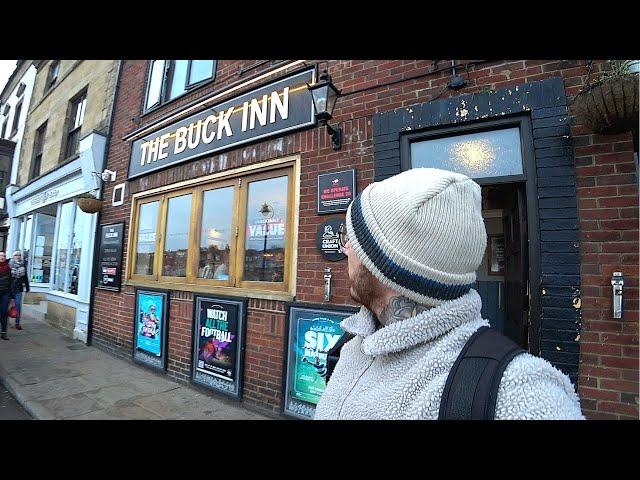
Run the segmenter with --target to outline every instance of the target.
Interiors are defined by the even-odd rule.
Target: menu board
[[[120,291],[121,287],[124,226],[124,222],[116,224],[108,225],[102,225],[100,231],[99,263],[98,272],[97,288],[107,290]]]

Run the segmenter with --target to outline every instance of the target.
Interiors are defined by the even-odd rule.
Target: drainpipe
[[[90,290],[90,299],[88,315],[87,338],[87,345],[92,345],[93,314],[94,306],[94,291],[97,278],[99,262],[99,252],[100,238],[98,234],[100,230],[101,218],[101,211],[100,209],[96,222],[96,230],[94,236],[94,256],[92,266],[92,270]],[[105,145],[105,149],[103,162],[104,168],[106,168],[113,128],[115,112],[115,103],[119,89],[122,63],[122,60],[118,60],[118,66],[110,116],[109,127]],[[100,193],[100,197],[103,201],[104,206],[104,182],[101,182]]]

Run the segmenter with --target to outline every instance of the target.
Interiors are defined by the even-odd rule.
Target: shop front
[[[100,171],[103,160],[105,140],[103,135],[93,132],[81,140],[79,157],[20,189],[12,191],[9,197],[10,202],[11,226],[10,251],[21,250],[26,261],[31,293],[24,296],[24,304],[29,313],[56,326],[72,337],[86,342],[90,299],[96,215],[82,212],[75,199],[80,194],[97,190],[99,186],[97,178],[93,172]]]

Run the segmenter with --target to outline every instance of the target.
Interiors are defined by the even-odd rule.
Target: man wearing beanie
[[[347,255],[351,297],[362,305],[361,311],[341,322],[342,329],[355,337],[343,345],[339,360],[316,409],[315,419],[438,419],[441,399],[450,372],[467,341],[477,330],[490,324],[480,316],[481,298],[472,286],[486,247],[486,233],[481,210],[481,190],[477,184],[464,175],[437,169],[417,168],[368,186],[354,199],[347,212],[343,252]],[[568,377],[545,360],[526,353],[518,353],[508,364],[499,383],[495,405],[495,419],[583,419],[576,393]],[[460,392],[459,388],[450,390],[449,396]]]

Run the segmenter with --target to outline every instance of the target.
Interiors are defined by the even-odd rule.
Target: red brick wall
[[[327,67],[337,87],[343,90],[331,124],[340,124],[343,130],[343,148],[335,152],[324,128],[314,128],[249,146],[225,153],[227,169],[299,152],[301,159],[297,300],[323,304],[323,268],[330,265],[333,272],[333,304],[350,304],[346,262],[326,262],[315,248],[317,225],[328,217],[316,215],[317,174],[356,167],[359,192],[373,180],[372,114],[397,108],[467,93],[511,86],[556,76],[563,76],[568,97],[574,95],[582,88],[587,72],[586,61],[502,60],[487,62],[464,60],[458,62],[470,66],[458,69],[469,83],[457,93],[445,88],[451,77],[450,61],[440,61],[434,66],[431,60],[340,60],[320,62],[320,70]],[[574,138],[581,226],[583,331],[580,376],[580,392],[585,412],[589,418],[638,418],[638,374],[638,193],[629,134],[613,137],[588,135],[575,119],[572,134]],[[249,303],[243,402],[275,412],[280,409],[285,323],[283,302],[251,299]],[[122,140],[125,135],[176,108],[264,70],[269,64],[239,77],[237,71],[258,61],[219,61],[216,81],[140,118],[147,73],[147,61],[124,61],[108,158],[108,167],[124,178],[130,154],[130,143]],[[93,320],[93,334],[98,344],[113,346],[130,353],[132,342],[133,289],[126,286],[121,294],[96,290],[96,307]],[[168,374],[179,380],[188,380],[190,372],[192,294],[172,291]],[[199,176],[202,167],[214,172],[220,168],[219,156],[215,155],[129,182],[124,206],[118,207],[104,206],[101,224],[124,220],[129,229],[130,193]],[[613,269],[625,272],[625,319],[615,321],[611,319],[609,278]],[[105,186],[105,198],[111,199],[112,186]],[[603,62],[596,62],[593,75],[599,72]]]

